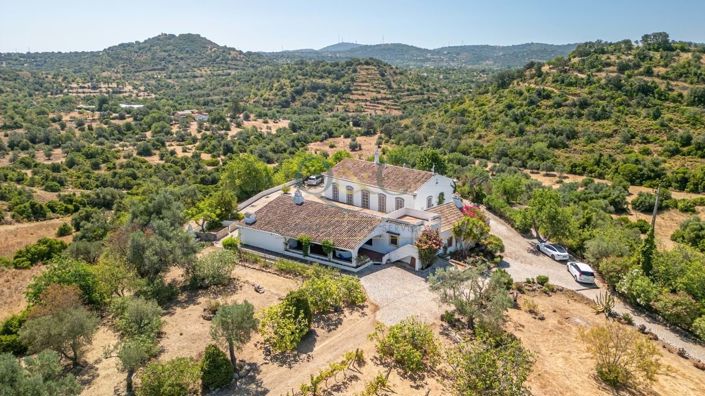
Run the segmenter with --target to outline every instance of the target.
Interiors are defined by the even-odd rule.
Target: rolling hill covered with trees
[[[628,40],[612,43],[599,41],[580,45],[567,57],[557,57],[545,63],[531,62],[522,68],[495,74],[491,82],[462,99],[441,105],[436,111],[416,114],[411,123],[400,123],[386,127],[393,141],[401,145],[419,143],[472,157],[535,170],[560,171],[602,178],[620,178],[631,184],[653,186],[658,184],[675,189],[696,192],[705,192],[705,50],[704,45],[670,41],[665,34],[644,35],[639,46]]]
[[[321,60],[340,60],[360,58],[374,58],[399,67],[461,67],[498,69],[520,67],[531,61],[545,61],[560,56],[565,56],[575,48],[576,44],[566,44],[558,45],[538,43],[532,43],[504,46],[478,45],[469,45],[451,46],[434,49],[427,49],[400,43],[379,44],[369,45],[341,42],[317,50],[309,49],[264,53],[268,57],[281,60],[310,59]]]

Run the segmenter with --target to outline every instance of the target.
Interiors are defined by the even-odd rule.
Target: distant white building
[[[140,104],[119,104],[119,107],[125,109],[139,109],[144,107],[144,105]]]
[[[443,251],[453,251],[456,247],[451,230],[453,225],[464,216],[462,212],[463,202],[453,194],[453,182],[450,178],[430,172],[374,162],[344,159],[328,172],[322,196],[297,191],[293,195],[283,194],[272,199],[270,195],[244,209],[247,218],[238,224],[241,243],[245,246],[286,256],[305,259],[357,272],[371,263],[405,262],[418,271],[422,266],[415,243],[422,231],[427,227],[438,230],[444,242]],[[310,238],[309,252],[305,254],[301,241]]]

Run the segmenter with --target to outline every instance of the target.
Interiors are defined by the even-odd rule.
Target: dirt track
[[[605,285],[600,283],[599,288],[589,288],[577,283],[568,272],[564,264],[552,260],[546,256],[529,253],[530,242],[536,242],[525,238],[500,218],[486,211],[490,222],[491,232],[503,240],[505,247],[503,267],[511,274],[515,281],[520,281],[529,278],[534,278],[538,275],[548,275],[551,283],[569,289],[574,290],[587,297],[593,299],[605,289]],[[690,355],[705,362],[705,347],[681,336],[667,327],[655,322],[629,307],[617,297],[616,312],[629,312],[633,317],[636,325],[643,324],[662,340],[678,348],[685,348]]]

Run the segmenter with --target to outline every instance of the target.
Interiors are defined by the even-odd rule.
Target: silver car
[[[540,251],[557,261],[568,261],[570,258],[568,251],[563,247],[559,245],[546,242],[543,242],[538,245]]]

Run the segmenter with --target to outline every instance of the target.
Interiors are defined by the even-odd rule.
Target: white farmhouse
[[[462,208],[464,204],[459,197],[453,195],[453,179],[435,173],[379,163],[377,154],[374,162],[349,159],[342,160],[327,173],[324,190],[318,193],[297,191],[292,195],[268,191],[245,208],[246,218],[238,225],[241,242],[244,247],[357,271],[372,263],[405,262],[417,270],[422,269],[415,242],[425,227],[437,229],[444,241],[443,251],[452,251],[456,248],[451,231],[452,225],[463,217]]]

